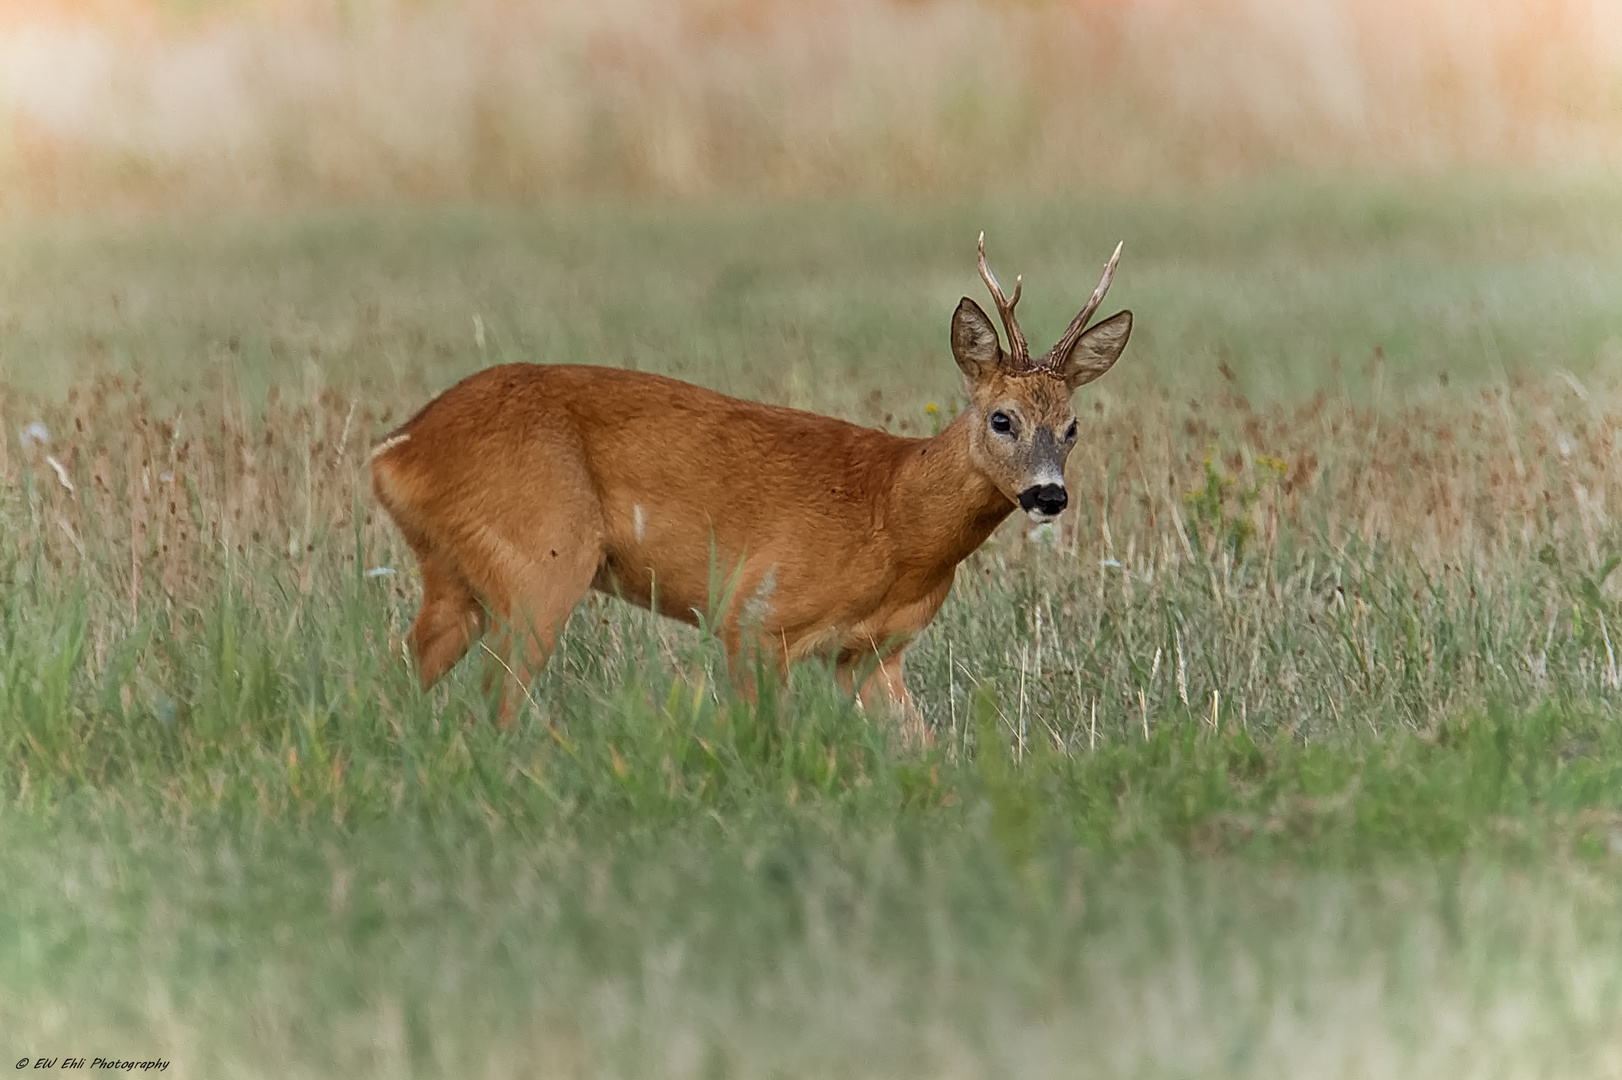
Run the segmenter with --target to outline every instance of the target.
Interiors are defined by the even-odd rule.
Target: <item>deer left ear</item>
[[[1132,328],[1132,312],[1124,310],[1091,327],[1081,335],[1067,356],[1059,358],[1053,368],[1073,390],[1100,377],[1115,363],[1125,348]]]

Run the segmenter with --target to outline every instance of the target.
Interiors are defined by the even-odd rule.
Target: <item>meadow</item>
[[[758,200],[732,204],[558,203],[545,210],[462,207],[26,218],[0,226],[0,1050],[25,1055],[163,1056],[179,1076],[1614,1076],[1622,1072],[1622,737],[1617,730],[1622,401],[1622,197],[1611,176],[1471,173],[1398,183],[1282,177],[1174,195],[945,202]],[[929,434],[957,407],[946,325],[959,295],[980,296],[972,245],[983,227],[998,271],[1026,275],[1022,320],[1034,342],[1059,331],[1118,238],[1127,245],[1108,309],[1133,307],[1139,327],[1118,369],[1077,395],[1084,433],[1068,470],[1075,503],[1056,529],[1012,521],[962,567],[952,599],[909,656],[909,680],[937,743],[910,753],[809,666],[750,705],[729,693],[713,640],[596,595],[581,607],[513,729],[491,725],[474,662],[423,695],[401,652],[419,588],[406,547],[369,500],[364,461],[372,441],[462,374],[505,360],[625,364],[909,434]]]

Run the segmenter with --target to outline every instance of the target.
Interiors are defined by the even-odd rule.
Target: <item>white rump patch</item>
[[[633,507],[633,528],[635,539],[639,542],[644,539],[646,530],[646,513],[644,507],[636,503]]]
[[[383,454],[409,441],[410,437],[409,433],[402,433],[389,438],[372,449],[369,456],[369,460],[374,460]]]

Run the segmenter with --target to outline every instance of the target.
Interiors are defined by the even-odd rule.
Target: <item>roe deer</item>
[[[929,738],[902,678],[901,652],[942,607],[957,568],[1017,506],[1038,521],[1052,521],[1068,504],[1063,465],[1079,434],[1070,394],[1114,365],[1127,343],[1133,319],[1128,310],[1087,327],[1109,286],[1122,249],[1117,245],[1091,298],[1049,353],[1033,360],[1014,315],[1023,280],[1006,297],[987,263],[982,233],[977,264],[1007,333],[1007,351],[983,309],[965,296],[951,319],[950,346],[967,382],[968,407],[933,438],[902,438],[828,417],[734,398],[657,375],[593,366],[504,365],[478,372],[442,393],[378,445],[371,456],[374,492],[420,561],[424,597],[408,639],[424,689],[441,679],[493,622],[503,685],[501,721],[508,723],[525,685],[544,666],[562,624],[589,589],[596,588],[689,623],[711,617],[737,669],[741,650],[754,641],[781,669],[808,655],[832,660],[837,678],[867,705],[881,692],[900,715],[909,742]],[[730,583],[724,610],[706,613],[716,568]],[[877,666],[858,689],[857,672],[871,660]]]

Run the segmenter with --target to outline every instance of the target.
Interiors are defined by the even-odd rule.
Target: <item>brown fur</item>
[[[425,689],[450,670],[493,621],[498,635],[491,650],[502,666],[504,722],[522,689],[546,662],[563,622],[588,589],[595,588],[690,623],[709,616],[735,657],[756,641],[780,667],[807,656],[826,658],[864,702],[883,696],[902,713],[909,738],[927,738],[901,677],[901,650],[933,618],[950,590],[956,568],[1014,509],[1031,457],[986,433],[985,416],[997,408],[1017,410],[1030,431],[1070,423],[1069,383],[1055,372],[1004,374],[995,363],[974,364],[960,349],[954,325],[954,351],[970,380],[971,406],[931,439],[906,439],[820,415],[736,399],[661,376],[599,367],[510,365],[483,370],[444,392],[380,445],[373,458],[373,488],[421,563],[425,599],[408,638]],[[860,688],[853,686],[857,672],[875,660],[878,666]],[[727,597],[721,611],[708,610],[719,590]]]

